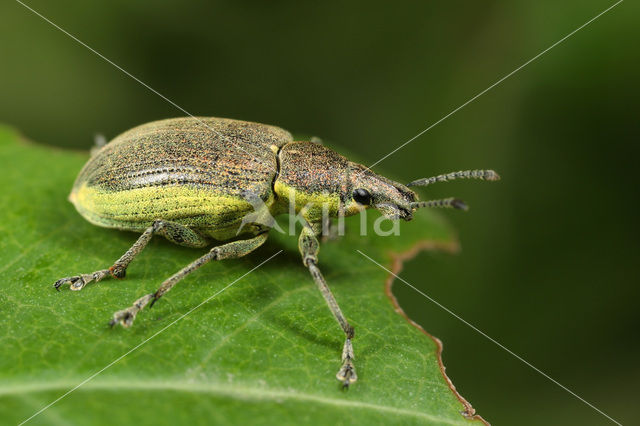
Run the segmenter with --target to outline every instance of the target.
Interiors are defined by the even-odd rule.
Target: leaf
[[[154,290],[167,277],[205,251],[175,246],[157,237],[132,264],[125,280],[106,280],[78,291],[54,291],[52,284],[58,278],[110,266],[136,239],[136,234],[94,227],[77,214],[66,198],[75,177],[89,155],[45,147],[23,141],[10,128],[0,127],[0,149],[2,189],[0,271],[2,275],[0,340],[0,418],[8,424],[21,422],[94,374],[100,373],[31,420],[29,424],[236,424],[240,423],[263,424],[335,423],[462,424],[481,421],[466,402],[454,392],[441,368],[438,342],[400,316],[384,289],[389,274],[359,254],[358,249],[391,268],[394,253],[411,253],[425,244],[453,247],[452,231],[435,215],[422,210],[413,222],[403,224],[401,236],[379,237],[372,235],[359,237],[359,217],[347,221],[347,236],[323,245],[320,255],[321,267],[344,312],[355,327],[356,367],[360,380],[345,392],[334,377],[339,368],[343,336],[299,257],[296,238],[273,232],[267,244],[246,258],[210,264],[185,279],[151,309],[142,311],[131,329],[107,328],[113,312],[128,306],[139,297]],[[186,312],[237,279],[233,285],[183,318]],[[242,279],[247,272],[282,248],[282,253]],[[399,269],[402,259],[396,255],[393,267]]]

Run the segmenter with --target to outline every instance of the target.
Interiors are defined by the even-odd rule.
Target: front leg
[[[343,220],[338,218],[339,222],[336,224],[330,217],[326,216],[327,217],[323,217],[321,224],[321,229],[319,232],[316,228],[316,234],[321,234],[322,235],[321,239],[322,243],[338,240],[340,236],[344,235],[344,223],[339,221]]]
[[[354,329],[347,321],[319,269],[317,256],[319,249],[319,243],[316,236],[318,226],[307,223],[303,228],[299,238],[299,247],[304,265],[308,268],[314,280],[317,285],[335,318],[338,322],[346,335],[346,339],[343,347],[342,356],[342,366],[336,376],[343,384],[345,388],[357,380],[357,376],[353,362],[355,360],[351,341],[354,336]]]

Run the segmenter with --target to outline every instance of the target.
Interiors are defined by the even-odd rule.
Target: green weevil
[[[109,324],[130,326],[141,309],[154,303],[183,278],[210,261],[242,257],[253,251],[266,241],[270,226],[263,221],[247,222],[246,217],[255,211],[247,193],[258,197],[272,217],[294,211],[305,221],[299,236],[299,247],[303,264],[309,271],[346,337],[342,353],[342,364],[336,376],[345,387],[357,380],[352,342],[354,330],[343,314],[318,267],[319,236],[327,218],[353,215],[367,208],[376,208],[388,219],[409,221],[416,209],[423,207],[448,207],[467,209],[459,199],[421,201],[408,186],[424,186],[436,182],[464,178],[498,180],[498,176],[492,169],[456,172],[418,180],[406,185],[401,184],[374,173],[366,167],[351,161],[318,142],[295,141],[289,131],[269,125],[228,119],[191,117],[162,120],[138,126],[120,135],[94,153],[78,175],[69,198],[81,215],[94,225],[143,233],[136,242],[110,268],[60,279],[54,285],[56,289],[67,283],[72,290],[80,290],[90,282],[97,282],[107,277],[123,278],[131,261],[141,252],[154,235],[161,235],[173,243],[194,248],[213,246],[208,252],[164,281],[157,290],[136,300],[131,307],[115,313]]]

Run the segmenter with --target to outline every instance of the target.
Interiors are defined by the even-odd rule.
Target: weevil
[[[436,182],[467,178],[498,180],[498,175],[492,170],[461,171],[417,180],[404,185],[374,173],[367,167],[351,161],[318,142],[295,141],[288,131],[274,126],[230,119],[189,117],[163,120],[138,126],[120,135],[94,153],[80,172],[68,198],[84,218],[95,225],[141,233],[136,242],[110,267],[90,273],[63,278],[54,283],[56,289],[67,283],[71,290],[81,290],[85,285],[108,277],[123,278],[130,263],[145,247],[154,235],[159,235],[176,244],[194,248],[213,247],[208,252],[165,280],[155,292],[144,295],[127,308],[114,313],[109,325],[131,326],[138,312],[147,305],[151,306],[184,277],[211,261],[243,257],[256,249],[266,241],[270,227],[262,221],[248,224],[245,218],[255,210],[247,194],[259,198],[272,217],[294,211],[304,219],[298,242],[303,264],[309,271],[345,335],[341,364],[337,377],[346,387],[357,380],[352,342],[354,330],[345,317],[318,267],[319,237],[326,218],[354,215],[366,208],[378,209],[388,219],[409,221],[417,209],[424,207],[444,207],[467,209],[463,202],[454,198],[420,201],[410,186],[425,186]]]

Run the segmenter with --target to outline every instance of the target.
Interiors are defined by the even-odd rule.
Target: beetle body
[[[158,121],[139,126],[120,135],[97,152],[80,172],[69,198],[83,217],[99,226],[142,232],[159,218],[186,226],[205,236],[221,241],[236,237],[244,216],[254,211],[247,194],[260,198],[272,216],[287,212],[290,201],[311,223],[320,220],[324,205],[330,216],[352,215],[367,207],[351,200],[351,190],[359,181],[370,181],[394,196],[401,194],[409,203],[416,200],[416,195],[405,186],[385,180],[328,148],[313,142],[295,142],[288,131],[274,126],[228,119],[210,118],[180,118]],[[255,232],[257,224],[242,227],[243,234]]]
[[[383,177],[318,143],[294,141],[290,133],[278,127],[229,119],[192,117],[158,121],[139,126],[122,134],[96,152],[82,169],[73,187],[69,198],[81,215],[95,225],[143,233],[136,242],[109,268],[60,279],[54,284],[56,289],[67,283],[74,291],[110,276],[122,278],[131,262],[144,248],[154,235],[160,235],[175,243],[193,247],[214,246],[210,251],[165,280],[157,290],[136,300],[131,307],[115,313],[110,323],[130,327],[140,309],[153,304],[183,278],[210,261],[241,257],[260,247],[266,240],[271,223],[246,219],[258,213],[255,200],[272,217],[284,213],[296,213],[302,217],[303,224],[298,243],[302,259],[346,336],[342,354],[342,365],[336,377],[346,386],[356,380],[352,342],[354,331],[341,311],[318,267],[319,236],[327,218],[353,215],[367,208],[374,208],[390,219],[411,220],[414,211],[422,207],[466,207],[457,199],[421,201],[408,185],[424,186],[436,182],[462,178],[495,180],[499,177],[491,170],[464,171],[417,180],[406,186]]]
[[[148,123],[121,134],[95,154],[80,172],[69,198],[84,217],[95,225],[142,232],[155,220],[162,219],[185,225],[218,240],[225,240],[235,235],[243,216],[252,211],[253,207],[243,195],[247,191],[259,197],[269,207],[274,205],[273,181],[277,173],[277,151],[285,144],[292,141],[291,133],[277,127],[234,120],[211,118],[179,118]]]

